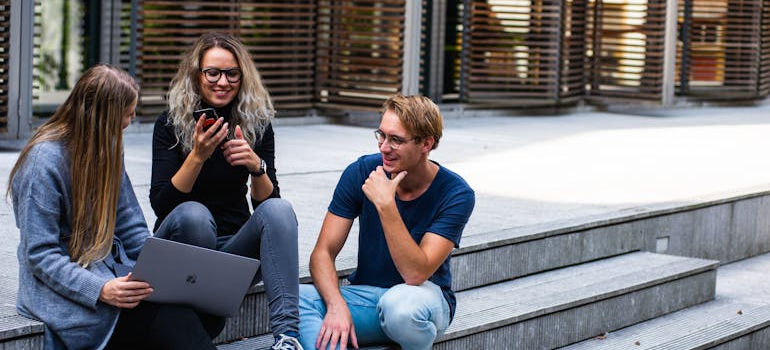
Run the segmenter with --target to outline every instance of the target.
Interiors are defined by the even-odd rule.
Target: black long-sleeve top
[[[181,167],[186,157],[177,141],[172,125],[167,124],[168,111],[164,111],[156,120],[153,136],[153,155],[150,194],[150,203],[157,217],[154,230],[158,228],[163,219],[178,205],[186,201],[197,201],[206,206],[212,214],[217,225],[218,236],[235,234],[250,216],[247,198],[247,182],[249,175],[246,166],[231,166],[226,160],[221,149],[217,148],[209,159],[205,161],[190,193],[183,193],[173,186],[171,179]],[[268,198],[279,198],[280,194],[275,167],[275,144],[273,126],[269,124],[266,128],[262,138],[255,143],[253,149],[266,163],[267,169],[266,174],[273,184],[273,191]],[[216,111],[227,122],[229,118],[229,106]],[[261,203],[252,198],[253,208]]]

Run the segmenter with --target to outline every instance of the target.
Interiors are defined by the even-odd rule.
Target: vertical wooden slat
[[[2,0],[0,3],[0,134],[8,131],[8,118],[9,74],[10,35],[10,0]]]
[[[560,45],[561,54],[560,59],[561,70],[559,76],[559,100],[562,102],[570,102],[578,100],[585,95],[585,89],[588,76],[586,73],[586,63],[587,39],[586,35],[587,25],[587,16],[588,4],[587,0],[567,0],[563,2],[562,14],[562,27]]]
[[[177,70],[181,56],[198,36],[208,31],[223,31],[239,37],[250,52],[276,107],[280,111],[311,108],[314,95],[314,43],[315,5],[302,0],[267,1],[240,1],[232,0],[219,2],[199,1],[140,1],[140,16],[141,25],[137,58],[138,66],[137,75],[140,79],[142,88],[142,102],[139,113],[146,118],[152,118],[166,108],[165,97],[170,82]]]
[[[592,75],[590,85],[590,96],[627,98],[638,100],[653,100],[660,101],[662,96],[665,20],[665,0],[589,0],[589,49],[588,54],[591,64]]]
[[[377,109],[386,98],[401,91],[402,86],[404,45],[405,0],[353,0],[349,1],[327,0],[318,0],[318,28],[316,76],[316,97],[320,108],[339,108],[371,110]]]
[[[770,94],[770,0],[762,0],[762,14],[760,28],[760,36],[761,40],[760,45],[760,58],[758,96],[767,98]]]
[[[558,87],[559,83],[561,24],[562,8],[559,1],[540,0],[528,1],[502,0],[491,0],[487,1],[471,1],[468,50],[466,63],[468,100],[472,103],[482,103],[496,105],[521,105],[551,103],[557,101],[560,94]]]

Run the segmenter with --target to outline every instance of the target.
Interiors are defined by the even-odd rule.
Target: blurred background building
[[[425,94],[441,104],[456,104],[465,109],[570,108],[576,106],[650,105],[663,106],[692,103],[765,101],[770,93],[770,0],[341,0],[203,1],[81,0],[0,0],[0,139],[23,139],[62,102],[81,73],[95,63],[106,62],[121,66],[135,76],[142,87],[138,122],[149,123],[165,108],[165,95],[182,53],[200,33],[213,30],[229,32],[239,37],[249,48],[282,118],[310,115],[337,115],[354,111],[375,111],[386,97],[398,92]]]

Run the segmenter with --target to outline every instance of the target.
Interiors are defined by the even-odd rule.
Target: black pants
[[[175,305],[154,303],[143,301],[135,308],[122,310],[115,330],[107,346],[107,350],[138,349],[167,350],[178,349],[198,349],[217,350],[212,341],[224,328],[225,318],[218,317],[196,312],[189,308]]]

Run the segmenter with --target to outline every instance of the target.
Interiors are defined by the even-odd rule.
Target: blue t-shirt
[[[388,288],[405,282],[394,265],[387,245],[379,216],[375,207],[365,196],[361,187],[372,171],[382,164],[382,156],[379,153],[360,157],[357,161],[349,165],[342,174],[328,210],[338,216],[350,219],[359,218],[359,231],[358,264],[356,270],[349,278],[351,284],[369,285]],[[439,165],[439,171],[428,189],[419,197],[410,201],[403,201],[396,198],[397,207],[404,223],[415,242],[419,243],[426,232],[437,234],[453,242],[456,248],[459,247],[462,232],[469,219],[475,203],[474,191],[470,187],[459,175]],[[451,288],[450,255],[429,279],[440,287],[450,307],[450,317],[453,317],[457,302]]]

